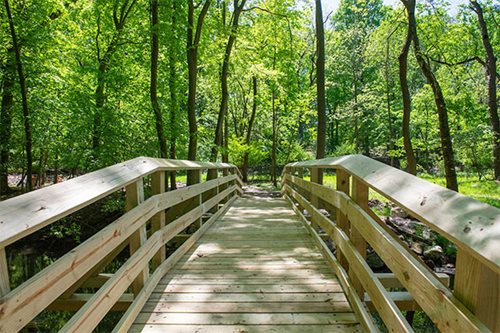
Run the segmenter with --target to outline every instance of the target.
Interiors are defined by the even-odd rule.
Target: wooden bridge
[[[0,332],[18,332],[30,325],[38,315],[47,311],[70,311],[72,315],[60,332],[92,332],[111,310],[122,315],[112,332],[378,332],[381,324],[375,324],[373,316],[376,312],[390,332],[412,332],[403,311],[424,311],[442,332],[500,332],[500,210],[425,181],[360,155],[335,158],[288,164],[282,175],[282,198],[266,198],[244,195],[238,169],[234,165],[157,159],[141,157],[5,201],[0,203]],[[34,276],[15,288],[11,287],[6,247],[78,210],[114,193],[125,191],[126,213]],[[428,269],[367,205],[373,192],[380,194],[458,246],[455,281]],[[187,170],[197,175],[195,184],[173,191],[165,192],[165,172]],[[368,250],[375,251],[392,273],[373,273],[365,259]],[[321,185],[324,171],[336,173],[336,187]],[[167,251],[166,244],[179,244],[175,251]],[[210,170],[211,180],[201,181],[206,170]],[[304,179],[304,173],[310,174],[310,182]],[[126,253],[126,260],[116,258]]]

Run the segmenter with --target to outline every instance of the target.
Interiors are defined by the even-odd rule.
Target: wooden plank
[[[367,186],[354,177],[352,180],[352,198],[355,203],[363,210],[368,210],[368,196],[369,190]],[[364,259],[366,259],[367,249],[367,244],[361,233],[358,230],[356,225],[351,224],[349,232],[349,238],[357,250]],[[361,283],[354,272],[349,269],[348,272],[353,285],[361,298],[365,294]]]
[[[247,324],[257,324],[261,325],[266,324],[288,324],[292,323],[298,325],[331,324],[329,325],[342,324],[353,324],[357,323],[356,317],[351,313],[316,313],[312,314],[292,313],[287,314],[281,313],[252,313],[238,314],[224,313],[220,314],[200,313],[170,313],[166,314],[159,312],[157,313],[142,313],[138,315],[136,323],[147,323],[151,322],[157,324],[197,324],[220,325],[232,325],[244,323]]]
[[[40,229],[45,226],[62,218],[110,194],[131,183],[156,171],[177,170],[185,170],[230,167],[234,165],[219,163],[206,163],[189,161],[156,159],[145,157],[140,157],[118,164],[57,184],[0,202],[0,249]]]
[[[154,292],[176,293],[205,293],[209,292],[218,293],[236,293],[240,292],[251,293],[262,293],[285,292],[295,293],[302,292],[322,292],[329,293],[342,291],[340,284],[334,282],[326,284],[296,285],[289,284],[263,285],[245,285],[233,284],[191,285],[164,285],[158,284],[157,288],[155,288]]]
[[[315,219],[322,229],[332,237],[338,248],[341,249],[349,263],[349,267],[357,276],[363,287],[374,301],[377,307],[378,312],[383,320],[388,329],[397,332],[413,332],[412,328],[405,319],[380,282],[374,275],[364,259],[350,241],[346,233],[341,230],[331,221],[309,203],[305,198],[288,186],[285,189],[287,193],[307,209],[313,219]]]
[[[250,285],[264,285],[268,284],[273,285],[282,283],[298,285],[309,284],[323,284],[331,282],[331,278],[298,278],[290,277],[292,278],[282,277],[249,277],[221,278],[217,280],[208,280],[202,277],[196,278],[189,278],[173,276],[169,276],[164,278],[159,284],[182,285],[186,285],[201,284],[205,285],[218,284],[227,284]]]
[[[314,302],[342,302],[346,301],[346,297],[343,292],[329,293],[293,293],[289,292],[285,293],[262,293],[229,293],[231,294],[216,293],[152,293],[149,300],[161,302],[197,302],[202,303],[219,302],[217,303],[225,302],[236,303],[234,302],[251,303],[263,303],[267,302],[288,303],[300,303],[305,302],[309,303]]]
[[[361,155],[350,155],[313,161],[293,163],[288,166],[335,168],[348,171],[370,187],[394,202],[435,231],[443,235],[458,246],[465,249],[495,272],[500,273],[500,221],[500,209],[496,208],[424,180],[402,171]]]
[[[235,303],[226,302],[220,303],[214,302],[206,303],[192,302],[194,303],[184,302],[179,303],[171,302],[165,302],[151,301],[146,303],[141,312],[181,313],[322,313],[351,312],[349,304],[347,300],[342,302],[333,302],[335,301],[309,303],[305,302],[297,303],[243,303],[239,302]]]
[[[219,217],[226,212],[229,206],[234,202],[235,198],[234,196],[199,229],[188,239],[171,255],[160,265],[147,281],[144,288],[141,291],[136,297],[131,305],[127,310],[113,330],[113,333],[122,332],[126,332],[130,327],[139,313],[142,307],[146,302],[149,297],[160,280],[177,262],[213,224]]]
[[[467,252],[458,247],[457,255],[455,281],[454,288],[454,295],[484,323],[493,332],[500,332],[500,275],[496,273],[472,256]]]
[[[6,254],[5,248],[0,248],[0,297],[9,293],[10,291],[9,271],[9,267],[7,259]]]
[[[173,269],[171,273],[182,277],[191,278],[195,277],[204,278],[244,278],[255,277],[262,273],[262,271],[252,270],[241,270],[237,269],[223,270],[214,270],[206,271],[202,270],[194,271]],[[306,269],[308,270],[269,270],[265,273],[269,278],[276,277],[313,278],[325,278],[333,276],[330,268],[317,270]]]
[[[159,171],[154,173],[153,173],[151,177],[152,195],[160,194],[165,192],[166,188],[166,180],[164,171]],[[161,210],[151,218],[151,232],[153,233],[160,230],[164,227],[166,223],[165,214],[165,210]],[[157,254],[153,257],[152,264],[152,270],[156,269],[166,258],[166,251],[165,247],[161,247]]]
[[[143,178],[141,178],[136,181],[130,184],[125,187],[126,199],[125,210],[128,211],[141,204],[144,200],[144,189]],[[146,229],[146,225],[142,224],[129,238],[129,249],[131,257],[146,241],[147,237]],[[145,265],[145,269],[140,273],[137,276],[132,283],[131,287],[134,294],[138,294],[142,288],[145,280],[147,280],[149,273],[149,267]]]
[[[333,269],[335,272],[341,285],[343,290],[348,298],[351,305],[359,320],[361,325],[366,332],[379,332],[379,328],[374,323],[371,315],[367,310],[361,299],[349,279],[348,274],[338,260],[333,255],[323,240],[319,236],[314,229],[310,227],[302,213],[296,207],[288,196],[287,194],[286,197],[297,215],[301,217],[302,222],[308,227],[310,232],[324,257]],[[344,256],[346,262],[347,264],[347,260]]]
[[[270,332],[277,333],[361,333],[360,326],[355,324],[317,325],[308,324],[304,325],[292,324],[268,325],[249,325],[245,324],[231,325],[175,325],[153,324],[134,324],[129,331],[131,333],[162,333],[166,332],[187,333],[191,333],[195,332],[200,333],[242,333],[246,332],[257,333],[266,333]]]

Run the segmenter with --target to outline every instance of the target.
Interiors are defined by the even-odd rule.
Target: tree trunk
[[[176,139],[177,135],[176,116],[178,107],[177,94],[177,79],[176,62],[177,60],[175,47],[171,47],[169,50],[169,79],[170,101],[169,119],[170,131],[170,142],[169,159],[176,159]],[[176,17],[177,7],[177,1],[172,1],[171,25],[171,30],[175,33],[177,30],[177,21]],[[170,189],[174,191],[177,187],[176,184],[176,171],[170,171]]]
[[[10,143],[12,131],[12,111],[13,99],[14,79],[16,68],[14,49],[12,47],[8,49],[7,54],[6,63],[3,71],[2,92],[2,97],[0,115],[0,194],[9,194],[11,190],[8,185],[8,169],[10,154]]]
[[[394,157],[392,153],[394,149],[395,141],[393,127],[392,115],[391,104],[391,92],[392,82],[390,72],[389,52],[390,50],[390,39],[388,38],[386,46],[385,67],[384,69],[385,73],[386,92],[387,114],[389,138],[388,146],[388,150],[390,157],[390,165],[394,167]]]
[[[152,36],[151,59],[151,67],[150,90],[150,98],[155,118],[155,124],[160,151],[161,158],[167,158],[167,147],[164,130],[163,119],[160,107],[158,101],[157,89],[158,73],[159,36],[158,35],[159,26],[158,11],[158,0],[151,0],[150,9],[151,13],[151,32]]]
[[[9,24],[15,55],[17,71],[21,93],[24,124],[25,136],[25,146],[27,167],[26,171],[27,175],[27,191],[31,191],[33,187],[31,182],[33,158],[32,155],[32,136],[30,116],[29,108],[28,107],[27,90],[23,66],[21,59],[21,50],[18,42],[14,24],[8,0],[4,0],[5,7]]]
[[[211,151],[210,162],[217,162],[218,148],[223,145],[223,130],[224,120],[226,116],[229,96],[227,82],[229,67],[229,62],[232,48],[236,39],[237,30],[239,22],[239,17],[247,0],[242,0],[238,4],[238,0],[234,0],[234,9],[231,26],[230,35],[226,47],[223,62],[221,73],[221,100],[215,135],[214,144]]]
[[[272,153],[271,160],[272,158],[271,173],[271,180],[273,184],[274,187],[277,187],[276,167],[277,151],[277,114],[275,104],[275,100],[276,96],[274,88],[273,87],[272,94]]]
[[[151,83],[149,87],[149,96],[151,100],[151,104],[155,117],[156,133],[160,147],[160,158],[167,158],[167,142],[165,139],[165,133],[163,129],[163,118],[158,101],[158,51],[159,47],[158,32],[159,27],[158,24],[158,0],[151,0],[151,4],[150,8],[151,12]]]
[[[250,116],[246,137],[246,144],[250,146],[251,139],[251,135],[257,109],[257,96],[258,92],[257,87],[257,79],[254,75],[252,78],[253,96],[252,112]],[[249,153],[247,149],[244,154],[243,160],[242,175],[244,182],[248,182],[248,177],[249,157]]]
[[[432,71],[429,63],[424,57],[421,51],[416,28],[415,9],[415,0],[401,0],[405,6],[408,13],[409,27],[412,31],[412,36],[415,55],[418,63],[422,71],[433,91],[435,103],[437,108],[439,123],[440,135],[441,143],[444,165],[446,182],[447,188],[458,192],[458,186],[452,143],[449,126],[447,109],[440,85]]]
[[[206,0],[198,17],[195,28],[194,15],[195,8],[193,0],[188,0],[188,16],[187,39],[187,52],[188,74],[188,100],[187,104],[188,110],[189,137],[188,154],[188,159],[194,161],[196,160],[197,154],[197,140],[198,130],[196,116],[196,102],[197,72],[198,48],[204,19],[210,5],[211,0]],[[196,170],[195,172],[188,172],[187,183],[189,185],[199,182],[197,178],[199,174]]]
[[[318,121],[317,130],[317,140],[316,159],[320,159],[325,157],[326,137],[326,111],[325,88],[325,55],[324,36],[323,17],[321,4],[321,0],[316,0],[316,32],[317,50],[316,73],[317,103]]]
[[[470,1],[473,10],[477,15],[479,24],[481,31],[482,40],[486,55],[485,65],[488,84],[488,105],[490,116],[490,121],[493,133],[493,159],[494,157],[493,166],[494,176],[496,180],[500,180],[500,123],[498,113],[496,78],[496,58],[491,44],[489,38],[489,36],[486,24],[484,20],[483,12],[482,8],[478,2],[474,0]]]
[[[103,110],[106,99],[105,89],[106,91],[106,77],[110,67],[112,58],[119,45],[120,41],[127,18],[131,11],[137,0],[133,0],[129,5],[128,0],[121,7],[118,14],[118,2],[116,2],[113,8],[113,19],[115,30],[114,34],[106,49],[105,55],[101,57],[99,47],[98,50],[98,60],[99,64],[97,76],[97,84],[95,92],[95,111],[93,119],[92,140],[92,147],[95,159],[98,154],[98,150],[101,145],[102,125]],[[97,22],[97,30],[96,43],[99,44],[100,28],[100,18],[98,15]]]
[[[408,27],[406,39],[404,45],[398,58],[399,64],[399,76],[403,102],[403,116],[402,129],[403,141],[407,162],[407,172],[416,176],[416,161],[411,140],[410,124],[411,104],[411,99],[408,86],[407,75],[408,55],[411,43],[413,39],[411,24],[416,24],[411,22],[410,17],[414,16],[414,6],[415,8],[414,0],[407,0],[411,2],[407,8],[408,11],[413,10],[409,15]]]

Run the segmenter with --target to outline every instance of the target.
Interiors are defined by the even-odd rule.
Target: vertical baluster
[[[8,263],[5,248],[0,248],[0,297],[10,292],[10,285],[9,278]]]
[[[166,179],[164,171],[157,171],[152,176],[152,195],[160,194],[165,192],[166,188]],[[165,225],[166,222],[165,217],[165,210],[163,210],[158,213],[152,217],[151,223],[151,227],[152,233],[162,229]],[[153,269],[155,269],[165,260],[166,256],[166,249],[163,245],[156,255],[152,258]]]
[[[314,168],[310,168],[310,172],[311,176],[310,175],[311,182],[317,183],[318,184],[322,184],[323,182],[323,173],[321,169],[320,168],[316,168],[312,167]],[[309,199],[312,205],[319,209],[321,208],[319,198],[311,192],[310,194],[310,198]],[[317,231],[318,227],[316,223],[312,222],[312,227]]]
[[[352,184],[352,198],[362,209],[366,211],[369,209],[368,204],[368,196],[369,190],[368,186],[363,183],[355,177],[353,177]],[[366,258],[366,253],[367,243],[357,229],[351,224],[350,227],[350,238],[352,242],[356,248],[363,258]],[[355,288],[358,292],[359,297],[363,297],[364,291],[360,282],[352,271],[350,269],[349,274]]]
[[[350,194],[349,181],[350,175],[345,171],[341,169],[336,169],[336,187],[337,191],[343,192],[348,195]],[[349,234],[349,222],[346,215],[342,213],[340,208],[336,210],[336,222],[337,226],[347,234]],[[337,258],[345,270],[348,271],[348,263],[345,257],[339,249],[337,249]]]
[[[473,313],[493,332],[500,332],[500,320],[499,315],[500,307],[500,275],[496,273],[488,267],[472,256],[464,249],[458,248],[457,254],[454,293],[464,304]]]
[[[139,180],[133,183],[126,186],[126,211],[130,210],[144,201],[144,193],[143,180],[141,177]],[[145,242],[147,238],[146,229],[146,225],[143,225],[134,233],[130,236],[129,241],[130,255],[133,255]],[[132,283],[132,290],[135,296],[139,293],[148,277],[149,273],[149,266],[146,267],[137,277]]]

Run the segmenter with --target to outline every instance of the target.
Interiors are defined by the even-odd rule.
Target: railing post
[[[201,205],[203,201],[202,195],[203,193],[198,194],[200,195],[195,196],[192,200],[193,202],[190,208],[191,209],[193,209]],[[199,217],[197,224],[196,221],[192,224],[197,228],[195,230],[199,229],[202,225],[203,221],[203,217]],[[193,185],[197,183],[201,183],[202,181],[202,170],[200,169],[198,170],[197,171],[197,182],[192,184]]]
[[[500,276],[488,267],[472,256],[464,249],[459,247],[457,252],[455,282],[454,285],[454,295],[493,332],[500,332],[500,320],[499,316],[500,296],[500,288],[499,284]]]
[[[144,193],[143,180],[141,177],[139,180],[126,186],[126,211],[129,211],[144,201]],[[147,238],[146,229],[146,225],[142,225],[134,234],[132,234],[129,239],[129,243],[130,255],[132,255],[145,243]],[[137,277],[132,283],[132,290],[135,296],[140,292],[144,284],[148,277],[149,273],[148,265]]]
[[[9,272],[8,267],[8,262],[7,260],[5,248],[1,248],[0,251],[0,297],[10,292]]]
[[[164,171],[156,171],[152,176],[152,195],[160,194],[165,192],[166,188],[166,179]],[[152,233],[162,229],[165,225],[166,222],[165,217],[165,211],[163,210],[158,213],[152,217],[151,224]],[[153,270],[157,268],[166,258],[166,250],[164,245],[152,259]]]
[[[352,183],[352,198],[362,209],[366,211],[369,209],[368,204],[368,198],[369,190],[368,186],[363,183],[357,178],[353,176]],[[365,240],[360,233],[352,223],[350,225],[350,239],[362,257],[366,259],[366,254],[367,244]],[[363,296],[364,292],[363,288],[359,280],[351,270],[349,270],[349,275],[358,294],[361,298]]]
[[[206,198],[207,200],[218,195],[219,191],[219,187],[217,185],[216,187],[206,192]],[[218,169],[213,169],[209,170],[209,172],[211,175],[210,179],[217,179],[218,177]],[[209,212],[212,213],[216,213],[218,210],[219,208],[217,203]]]
[[[323,171],[319,168],[314,167],[310,168],[310,181],[318,184],[322,184],[323,182]],[[318,197],[314,195],[315,194],[311,192],[310,197],[310,201],[312,205],[318,209],[320,209],[320,202]],[[312,226],[316,231],[318,227],[317,224],[313,222]]]
[[[349,196],[350,191],[349,182],[350,175],[345,171],[341,169],[336,169],[336,190],[344,193]],[[337,226],[347,234],[349,234],[349,222],[347,216],[342,212],[340,208],[336,210],[336,222]],[[337,248],[337,258],[342,266],[347,272],[349,266],[347,261],[345,257],[341,251]]]

